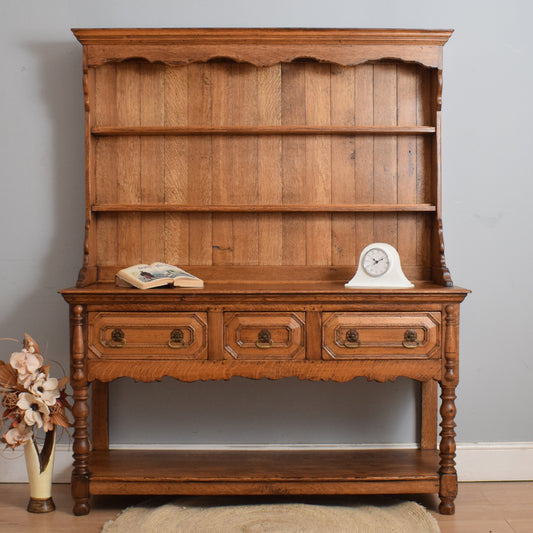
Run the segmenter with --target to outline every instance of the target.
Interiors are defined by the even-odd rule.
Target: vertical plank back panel
[[[374,140],[374,203],[397,203],[397,137],[388,135],[386,136],[376,136]],[[374,65],[374,123],[386,126],[392,126],[397,125],[397,68],[395,64],[382,63]],[[377,241],[387,243],[397,248],[397,216],[377,214],[374,217],[374,236]]]
[[[282,140],[283,204],[294,204],[303,203],[302,191],[304,190],[304,170],[306,166],[306,145],[305,138],[298,136],[285,136]],[[281,72],[282,76],[282,125],[301,125],[306,123],[305,92],[306,88],[305,79],[305,63],[295,63],[293,64],[282,64]],[[306,265],[306,216],[299,214],[283,214],[283,235],[282,242],[283,264],[288,265]]]
[[[212,160],[212,141],[210,136],[194,136],[189,139],[188,166],[188,187],[187,202],[198,205],[209,204],[211,200]],[[201,63],[195,63],[188,66],[188,126],[211,126],[211,64]],[[212,214],[199,213],[190,215],[189,228],[189,263],[195,265],[207,265],[212,264]]]
[[[165,203],[172,204],[183,204],[187,202],[187,195],[189,175],[188,160],[189,142],[187,137],[173,137],[167,136],[164,142],[164,161]],[[188,126],[188,72],[187,67],[166,67],[164,77],[164,126]],[[165,261],[171,264],[189,265],[189,215],[181,213],[165,213]]]
[[[355,137],[355,203],[372,203],[374,199],[374,137],[364,135]],[[374,125],[374,64],[365,64],[356,67],[354,72],[355,82],[355,122],[357,126]],[[374,214],[358,213],[356,217],[355,228],[355,253],[357,258],[365,246],[375,241],[374,228]]]
[[[418,169],[417,188],[417,201],[423,203],[432,201],[431,194],[431,171],[432,139],[421,136],[417,138],[417,165]],[[431,71],[424,69],[417,78],[417,125],[433,124],[433,114],[431,97],[432,95],[432,75]]]
[[[417,201],[422,203],[431,201],[431,196],[432,164],[431,160],[432,150],[432,140],[422,137],[417,137],[417,182],[416,195]],[[427,69],[422,69],[417,79],[417,124],[433,124],[433,112],[431,100],[432,96],[432,72]],[[431,265],[431,252],[432,240],[431,221],[429,217],[422,214],[417,214],[417,264],[429,268]]]
[[[121,203],[128,203],[139,204],[141,199],[140,172],[141,161],[140,142],[139,137],[125,137],[116,139],[117,147],[117,201]],[[119,126],[140,125],[140,66],[136,63],[124,63],[117,66],[116,89],[117,115],[117,122]],[[141,262],[141,218],[139,213],[129,213],[118,216],[118,264],[131,265]]]
[[[112,203],[117,201],[117,160],[116,143],[105,138],[96,141],[95,156],[95,198],[97,203]],[[112,125],[117,123],[116,90],[116,65],[112,64],[95,69],[94,73],[95,81],[95,96],[94,121],[95,125]],[[96,264],[104,266],[118,264],[117,219],[116,215],[112,215],[99,216],[96,220]]]
[[[213,149],[212,188],[212,200],[215,205],[224,205],[231,204],[232,195],[233,157],[230,138],[213,135],[212,144]],[[211,63],[212,116],[212,126],[227,126],[231,124],[232,116],[232,64],[225,62]],[[213,215],[212,240],[212,264],[217,265],[233,265],[234,236],[233,231],[233,218],[231,214],[220,213]]]
[[[417,138],[413,136],[398,136],[398,203],[416,204],[417,186],[417,176],[416,172],[417,158]],[[397,69],[398,89],[398,124],[416,125],[417,119],[417,79],[419,75],[419,67],[412,65],[398,65]],[[417,222],[417,214],[405,213],[398,220],[398,250],[403,266],[416,266]]]
[[[395,204],[435,203],[435,186],[432,180],[432,135],[208,135],[95,137],[95,202],[102,204],[238,205]],[[398,126],[432,125],[433,71],[417,65],[389,62],[367,63],[353,67],[304,61],[260,67],[225,60],[179,66],[138,63],[108,64],[95,69],[96,106],[94,112],[94,126],[242,127],[253,126]],[[264,265],[355,266],[363,246],[379,240],[397,247],[404,265],[426,273],[431,264],[432,215],[420,213],[246,213],[169,212],[161,213],[99,213],[96,221],[97,265],[110,266],[162,260],[183,266],[206,265]]]
[[[355,137],[347,136],[332,136],[331,141],[331,200],[333,204],[352,204],[356,202],[355,179]],[[336,125],[355,126],[355,69],[351,67],[344,67],[337,65],[331,65],[331,123]],[[356,265],[355,238],[355,225],[356,215],[349,213],[334,213],[331,220],[332,234],[332,265]]]
[[[258,136],[243,136],[234,139],[232,144],[233,166],[233,173],[231,187],[231,198],[233,203],[256,204],[258,197],[257,171],[258,167]],[[252,126],[257,125],[257,101],[258,96],[257,75],[257,68],[248,64],[234,64],[232,70],[232,124],[238,126]],[[243,213],[233,215],[233,257],[235,265],[258,265],[259,259],[258,214]]]
[[[260,136],[258,140],[258,204],[281,204],[283,200],[282,163],[282,138],[278,135]],[[258,125],[281,125],[281,64],[269,67],[258,69],[258,114],[257,119]],[[283,243],[282,216],[279,212],[268,214],[259,214],[258,221],[259,251],[259,265],[281,265],[283,258]]]
[[[331,203],[331,137],[326,135],[306,136],[306,144],[305,189],[302,194],[308,204]],[[313,62],[306,62],[305,67],[305,96],[306,124],[314,126],[325,126],[330,125],[331,90],[331,65]],[[331,215],[327,213],[308,214],[306,222],[306,265],[331,265]]]
[[[164,168],[165,141],[164,137],[144,137],[140,139],[141,161],[140,171],[141,189],[141,203],[164,203],[165,197]],[[164,68],[159,65],[140,64],[140,126],[155,126],[164,124]],[[160,214],[150,213],[142,213],[141,218],[141,262],[149,264],[156,261],[161,261],[165,256],[165,220]]]

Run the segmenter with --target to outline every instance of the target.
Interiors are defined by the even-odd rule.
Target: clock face
[[[365,255],[363,259],[363,268],[367,274],[373,277],[378,277],[383,275],[389,270],[390,264],[389,256],[385,251],[380,248],[371,248]]]

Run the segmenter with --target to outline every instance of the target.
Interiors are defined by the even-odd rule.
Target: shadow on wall
[[[401,378],[392,383],[373,383],[361,378],[345,383],[300,381],[295,377],[275,381],[263,380],[257,381],[236,377],[229,381],[180,383],[170,378],[163,379],[161,383],[134,383],[129,379],[121,379],[114,383],[110,393],[110,435],[112,444],[153,444],[208,445],[227,444],[260,445],[320,444],[327,445],[343,444],[414,443],[419,437],[420,410],[415,407],[415,398],[420,399],[419,385],[406,378]]]
[[[349,383],[301,382],[295,379],[253,381],[235,377],[230,382],[180,383],[168,379],[152,384],[134,384],[130,379],[111,384],[111,443],[240,444],[264,444],[268,442],[283,444],[323,443],[414,442],[418,437],[416,426],[420,416],[414,402],[419,396],[419,387],[408,379],[382,385],[359,379]],[[42,104],[53,151],[53,175],[34,178],[48,179],[53,191],[51,203],[41,208],[52,212],[49,245],[46,255],[34,258],[39,278],[33,280],[33,290],[12,310],[6,322],[0,325],[0,331],[18,331],[20,327],[28,328],[46,356],[58,360],[68,372],[68,307],[56,291],[75,283],[82,260],[84,233],[84,119],[81,46],[72,37],[71,42],[49,43],[27,43],[26,47],[39,63],[39,87]]]
[[[45,138],[45,143],[54,152],[48,156],[51,164],[40,174],[31,177],[42,188],[50,188],[50,194],[43,198],[32,198],[32,183],[28,183],[25,192],[28,202],[39,208],[43,226],[36,227],[24,244],[27,251],[23,260],[28,262],[33,277],[19,281],[24,283],[24,289],[14,293],[14,304],[0,324],[1,335],[22,339],[25,329],[37,341],[46,360],[58,361],[68,373],[69,347],[68,308],[57,291],[75,283],[82,258],[84,219],[84,126],[82,76],[81,69],[82,55],[80,47],[66,35],[65,42],[26,42],[21,46],[33,57],[38,68],[32,81],[36,84],[37,101],[32,102],[32,106],[39,114],[34,120],[35,128],[28,132],[25,138],[17,141],[27,146],[27,161],[20,162],[30,176],[39,166],[39,161],[32,160],[31,145]],[[2,360],[6,359],[12,351],[18,349],[14,343],[2,348]],[[42,250],[42,239],[46,239],[46,248],[40,256],[35,250]],[[52,374],[60,374],[61,370],[52,367]],[[24,296],[17,300],[18,293]]]

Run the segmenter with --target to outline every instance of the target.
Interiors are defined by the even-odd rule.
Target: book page
[[[173,278],[184,277],[194,279],[199,279],[191,274],[175,266],[169,264],[161,263],[155,263],[150,267],[152,267],[151,271],[156,274],[158,278],[164,277],[167,278]],[[161,273],[161,275],[158,274]]]

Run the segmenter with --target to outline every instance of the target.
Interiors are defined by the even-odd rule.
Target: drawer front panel
[[[305,313],[256,313],[226,313],[224,319],[224,357],[228,359],[251,360],[296,360],[305,358]]]
[[[89,313],[89,353],[100,358],[111,359],[164,357],[171,359],[207,359],[207,313],[202,313]]]
[[[440,313],[323,313],[322,340],[323,344],[322,351],[322,359],[354,359],[381,356],[385,357],[416,358],[440,358],[440,326],[441,320]]]

